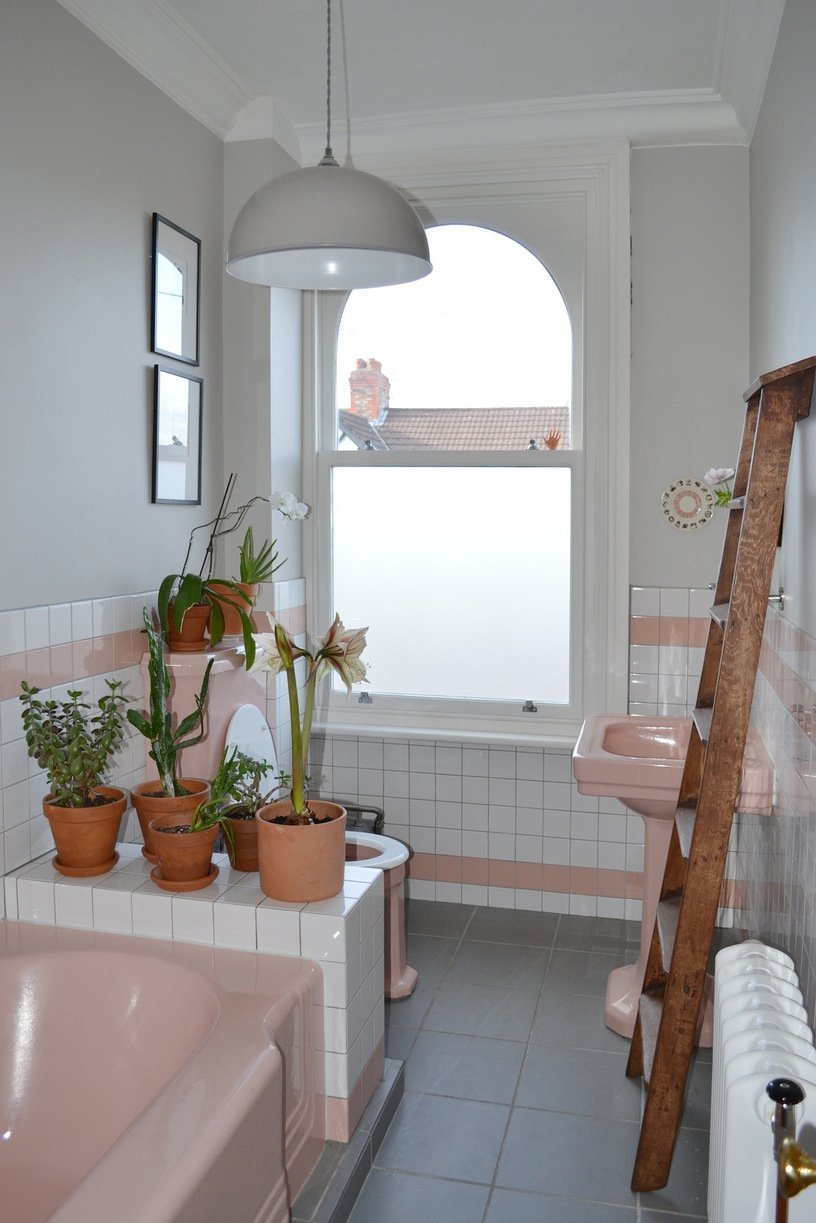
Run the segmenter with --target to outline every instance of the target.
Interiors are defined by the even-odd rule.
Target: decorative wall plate
[[[683,530],[692,530],[703,526],[714,516],[715,498],[710,488],[702,480],[691,478],[682,478],[671,482],[663,492],[661,502],[662,512],[670,525]]]

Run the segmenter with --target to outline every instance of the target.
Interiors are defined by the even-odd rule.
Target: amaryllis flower
[[[280,512],[282,516],[291,520],[301,520],[306,518],[310,508],[307,504],[299,502],[292,492],[273,492],[270,497],[270,506]]]
[[[717,485],[733,478],[735,474],[734,468],[725,467],[723,468],[713,468],[706,472],[703,478],[707,484]]]
[[[366,667],[361,660],[360,656],[366,645],[367,628],[347,630],[337,615],[332,625],[319,645],[315,658],[333,669],[350,692],[352,683],[366,681]]]
[[[273,620],[274,632],[253,634],[256,650],[255,660],[249,669],[251,672],[264,671],[274,674],[281,672],[303,653],[290,635],[279,622]]]

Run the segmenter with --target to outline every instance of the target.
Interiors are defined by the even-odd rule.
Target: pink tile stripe
[[[409,878],[441,882],[453,882],[530,890],[539,890],[617,898],[642,899],[642,886],[640,873],[602,868],[574,867],[438,854],[414,853],[406,865],[406,873]]]
[[[705,647],[710,620],[706,617],[645,616],[633,615],[630,619],[630,644],[656,646],[682,646]]]
[[[65,644],[0,656],[0,701],[17,697],[23,680],[39,688],[47,688],[73,682],[80,682],[94,676],[129,667],[138,663],[144,651],[144,638],[139,630],[128,630]]]

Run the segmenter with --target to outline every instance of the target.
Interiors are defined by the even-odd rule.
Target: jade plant
[[[169,702],[170,692],[170,679],[164,659],[164,643],[162,635],[155,628],[148,611],[143,609],[144,629],[148,642],[149,713],[133,709],[127,711],[128,720],[150,743],[149,755],[156,765],[163,794],[167,797],[177,796],[186,792],[180,785],[178,777],[178,755],[184,749],[200,742],[204,736],[204,718],[213,658],[208,661],[199,693],[195,697],[195,709],[175,725]]]
[[[96,788],[103,784],[103,775],[124,739],[125,706],[130,699],[120,692],[121,681],[105,680],[110,692],[99,699],[97,712],[93,713],[91,704],[81,699],[84,694],[79,690],[68,690],[68,700],[41,700],[38,696],[40,690],[23,682],[20,699],[23,704],[22,720],[29,754],[47,774],[51,793],[50,802],[59,807],[78,808],[100,805],[111,800],[95,793]]]

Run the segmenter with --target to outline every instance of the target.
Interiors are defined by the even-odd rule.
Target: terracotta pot
[[[182,778],[178,783],[190,792],[185,795],[170,797],[155,793],[161,789],[161,783],[156,779],[141,783],[131,789],[132,804],[137,813],[144,842],[143,855],[149,862],[156,864],[157,858],[150,827],[151,820],[165,814],[173,814],[180,817],[184,817],[192,813],[199,804],[209,798],[210,790],[210,782],[197,778]],[[180,818],[177,822],[185,822],[185,818]]]
[[[220,829],[218,824],[193,832],[171,832],[165,830],[188,822],[187,817],[176,814],[165,814],[151,821],[150,828],[159,863],[151,873],[151,879],[166,890],[191,891],[208,886],[217,876],[219,868],[212,863],[212,854]]]
[[[121,820],[127,805],[126,792],[118,788],[101,786],[95,788],[94,793],[105,795],[109,801],[103,805],[84,808],[71,808],[55,805],[50,794],[43,801],[43,811],[49,821],[57,852],[52,862],[55,869],[65,876],[84,877],[98,875],[110,870],[119,858],[115,849]]]
[[[188,608],[184,615],[180,630],[176,625],[174,615],[174,606],[171,602],[168,609],[169,647],[171,651],[185,652],[202,651],[206,650],[208,645],[207,633],[212,609],[206,604],[196,604]]]
[[[307,825],[278,824],[271,821],[292,810],[290,800],[281,800],[263,807],[256,815],[261,889],[272,899],[301,903],[326,899],[342,891],[344,878],[346,810],[338,804],[311,799],[309,805],[314,814],[327,822]]]
[[[219,598],[218,602],[221,607],[224,618],[224,636],[241,636],[243,631],[239,615],[234,604],[238,603],[243,611],[250,616],[260,589],[260,584],[256,583],[251,584],[236,582],[232,585],[246,595],[249,602],[244,603],[235,597],[235,589],[231,589],[225,582],[212,581],[211,586],[214,592],[223,588],[226,596],[231,599],[231,603]]]
[[[257,872],[259,868],[258,847],[258,826],[255,818],[247,819],[238,819],[230,817],[224,822],[229,823],[233,837],[233,843],[232,866],[237,870],[247,872]]]

